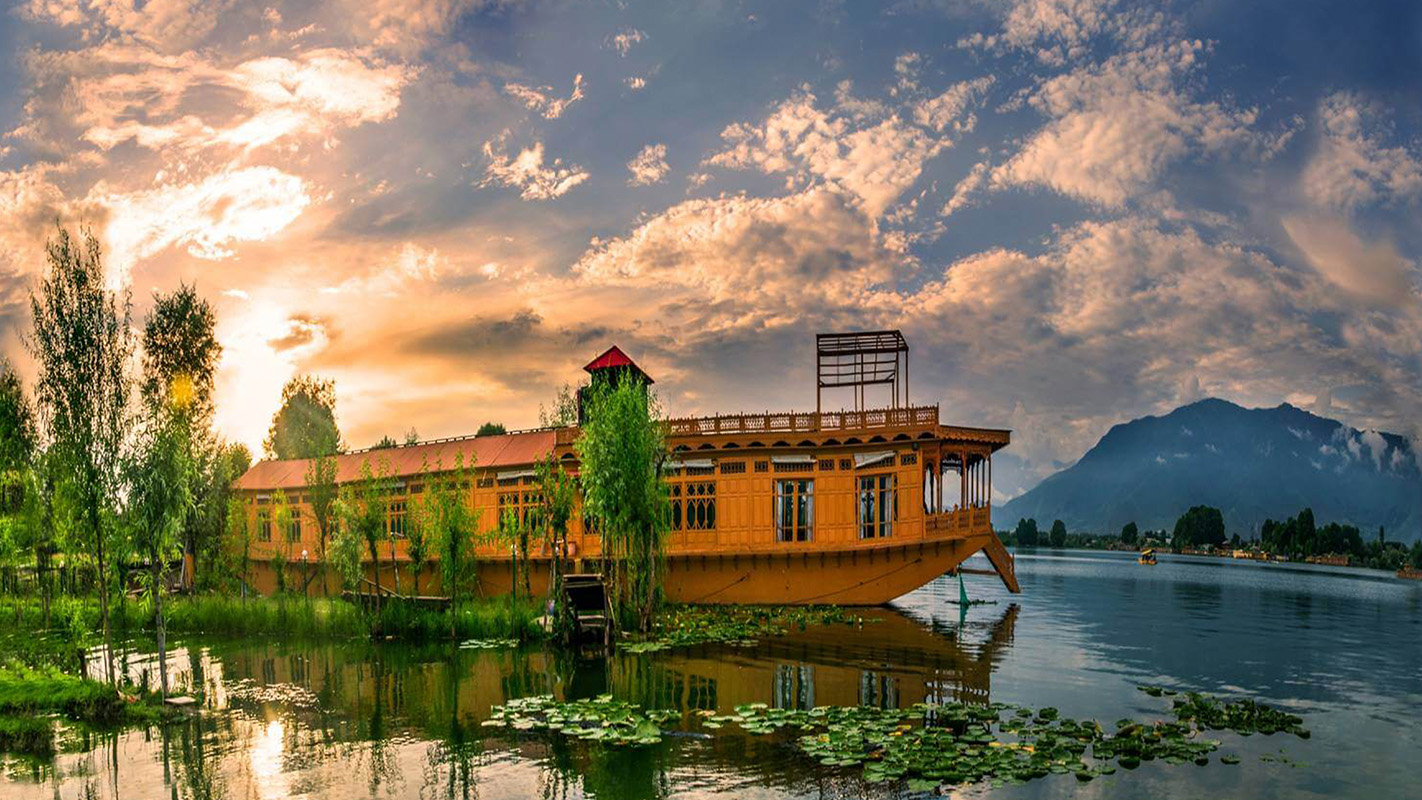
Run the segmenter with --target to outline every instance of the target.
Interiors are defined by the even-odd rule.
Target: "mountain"
[[[1222,509],[1228,531],[1249,539],[1267,518],[1281,520],[1311,506],[1319,523],[1336,521],[1358,526],[1368,538],[1384,525],[1389,539],[1412,541],[1422,533],[1422,473],[1417,452],[1406,438],[1394,434],[1357,430],[1287,404],[1265,409],[1248,409],[1220,399],[1205,399],[1158,417],[1146,417],[1115,426],[1076,463],[1054,474],[994,512],[999,527],[1010,527],[1020,518],[1035,518],[1041,527],[1061,518],[1071,530],[1117,533],[1126,522],[1135,521],[1142,529],[1171,529],[1178,516],[1192,505],[1204,504]]]

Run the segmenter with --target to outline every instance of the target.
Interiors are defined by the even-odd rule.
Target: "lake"
[[[964,789],[959,795],[1011,798],[1094,797],[1269,798],[1422,796],[1422,723],[1422,584],[1368,571],[1164,556],[1157,567],[1136,565],[1133,554],[1041,551],[1017,555],[1022,594],[1009,596],[994,577],[968,576],[973,606],[960,618],[957,579],[942,578],[883,609],[863,610],[863,625],[814,627],[745,647],[706,645],[656,653],[582,657],[540,650],[477,650],[370,643],[311,644],[265,640],[180,640],[171,655],[172,669],[205,688],[208,709],[166,729],[87,737],[71,732],[52,767],[10,761],[0,782],[0,797],[11,798],[562,798],[735,797],[774,798],[910,796],[905,788],[865,784],[855,772],[826,767],[798,753],[785,737],[752,737],[730,724],[710,737],[681,735],[642,749],[615,749],[543,735],[515,735],[480,726],[492,706],[512,697],[544,693],[575,699],[606,693],[656,708],[729,710],[741,702],[802,709],[820,705],[902,706],[925,700],[997,701],[1058,708],[1066,716],[1106,720],[1168,718],[1169,702],[1137,691],[1140,684],[1253,697],[1303,716],[1313,737],[1216,735],[1243,763],[1202,767],[1151,762],[1081,785],[1070,775],[1055,775],[1020,786]],[[132,651],[125,657],[131,674],[153,669],[152,655]]]

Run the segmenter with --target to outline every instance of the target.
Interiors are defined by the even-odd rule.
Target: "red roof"
[[[416,476],[427,463],[429,470],[453,468],[457,457],[462,455],[464,464],[480,469],[522,467],[531,466],[552,451],[555,443],[555,432],[551,430],[474,437],[459,440],[404,446],[336,456],[338,483],[356,480],[360,476],[362,464],[368,459],[374,469],[384,460],[395,477]],[[242,490],[270,490],[302,487],[309,460],[305,459],[261,461],[254,465],[236,481],[235,488]]]
[[[622,367],[628,367],[645,377],[648,383],[655,382],[642,371],[618,346],[614,345],[585,366],[584,370],[590,373],[604,369]]]

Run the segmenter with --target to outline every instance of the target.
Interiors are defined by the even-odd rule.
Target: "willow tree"
[[[33,554],[43,599],[44,619],[47,628],[49,615],[49,591],[45,573],[50,535],[41,510],[44,498],[39,461],[40,454],[33,410],[19,377],[7,360],[0,359],[0,546],[9,558],[22,559]]]
[[[669,495],[661,469],[668,453],[658,400],[646,385],[627,373],[614,382],[596,382],[584,392],[585,422],[575,448],[581,465],[580,478],[586,512],[598,524],[614,597],[625,607],[621,615],[635,619],[638,630],[649,630],[655,610],[661,603],[665,541],[669,523]]]
[[[303,478],[312,518],[316,527],[317,539],[316,562],[322,566],[320,572],[323,576],[323,591],[325,587],[324,565],[330,562],[330,541],[337,519],[337,503],[339,495],[337,483],[337,465],[333,447],[323,451],[309,461]],[[303,591],[307,591],[316,573],[310,573],[305,578]]]
[[[368,459],[362,462],[359,479],[341,488],[336,506],[337,513],[346,536],[354,538],[365,546],[373,566],[375,583],[376,613],[380,613],[382,603],[380,545],[388,536],[387,522],[389,498],[393,487],[387,463],[383,461],[374,468]]]
[[[155,415],[147,420],[127,469],[128,519],[132,550],[142,556],[148,565],[146,581],[153,606],[162,695],[167,697],[168,685],[163,597],[168,563],[184,552],[183,527],[193,507],[194,464],[190,450],[189,429],[179,413],[168,412]]]
[[[114,675],[108,598],[109,570],[106,552],[119,489],[122,449],[129,430],[129,400],[131,381],[126,367],[132,354],[131,304],[127,294],[107,290],[99,242],[85,229],[81,243],[59,225],[56,236],[46,244],[47,271],[30,297],[34,331],[27,343],[39,367],[36,388],[37,407],[49,440],[48,457],[56,490],[56,507],[65,515],[64,523],[94,559],[98,575],[100,616],[104,635],[106,678],[113,683]]]
[[[456,635],[457,610],[464,587],[473,577],[475,565],[475,544],[479,529],[480,512],[473,506],[471,493],[473,458],[466,464],[460,454],[451,470],[444,470],[441,463],[437,463],[425,483],[425,490],[414,510],[414,523],[422,540],[437,554],[442,586],[449,597],[449,621],[451,639]]]
[[[551,452],[536,465],[536,484],[538,489],[536,518],[542,538],[551,553],[549,572],[549,593],[553,603],[555,629],[565,629],[566,621],[562,587],[563,563],[567,555],[567,529],[575,505],[577,489],[575,479],[564,470]]]

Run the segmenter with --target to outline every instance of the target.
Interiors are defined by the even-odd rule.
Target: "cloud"
[[[886,111],[880,104],[856,102],[845,90],[829,110],[820,109],[814,94],[804,91],[778,105],[760,125],[732,124],[721,133],[728,148],[706,160],[708,164],[737,169],[757,169],[767,173],[787,173],[800,180],[815,177],[829,182],[860,198],[870,216],[881,216],[921,174],[924,164],[948,144]]]
[[[633,47],[649,38],[644,31],[634,28],[625,28],[609,38],[606,42],[622,56],[626,57]]]
[[[966,110],[979,102],[996,80],[990,75],[954,84],[937,96],[919,103],[913,110],[914,119],[920,125],[941,132],[950,129],[958,133],[970,132],[975,127],[976,118],[973,114],[963,115]]]
[[[874,294],[876,285],[892,280],[899,257],[885,246],[874,224],[848,195],[822,186],[780,198],[727,197],[685,201],[649,219],[626,236],[608,241],[595,240],[573,269],[586,283],[627,285],[653,289],[689,290],[702,314],[724,313],[721,324],[742,325],[826,303],[861,303]]]
[[[502,137],[484,143],[484,155],[489,161],[481,186],[500,185],[520,189],[520,196],[526,200],[547,200],[559,197],[590,178],[589,173],[575,163],[563,167],[562,159],[556,158],[548,165],[544,165],[544,145],[540,142],[535,142],[532,147],[523,149],[512,160],[506,155]]]
[[[1290,238],[1303,254],[1306,261],[1325,277],[1354,296],[1370,303],[1391,307],[1417,306],[1418,301],[1415,280],[1415,266],[1400,255],[1393,244],[1387,240],[1362,241],[1345,222],[1334,218],[1314,215],[1285,216],[1281,221]]]
[[[515,83],[506,84],[504,88],[505,93],[518,99],[529,109],[541,115],[546,119],[558,119],[569,106],[583,98],[584,78],[579,72],[574,79],[573,88],[569,96],[563,99],[549,97],[554,88],[550,86],[535,88]]]
[[[653,184],[662,181],[669,170],[669,166],[666,160],[667,149],[665,144],[648,144],[626,165],[633,176],[628,181],[629,185],[640,186]]]
[[[268,344],[277,354],[304,348],[317,349],[329,339],[326,321],[309,315],[297,314],[290,317],[287,321],[287,331],[281,335],[268,340]]]
[[[948,216],[973,204],[973,198],[981,189],[987,185],[990,175],[990,164],[984,161],[976,164],[971,168],[968,174],[955,185],[953,194],[942,210],[942,216]]]
[[[1020,150],[992,173],[994,186],[1040,186],[1102,206],[1120,206],[1150,188],[1171,164],[1193,154],[1216,154],[1247,146],[1257,140],[1250,130],[1256,116],[1253,110],[1234,110],[1216,102],[1200,102],[1194,98],[1184,79],[1197,68],[1207,46],[1198,41],[1180,41],[1115,55],[1098,65],[1085,66],[1045,81],[1026,101],[1050,120],[1029,138]]]
[[[1393,134],[1381,109],[1354,93],[1337,92],[1322,99],[1317,112],[1321,135],[1317,148],[1306,165],[1300,179],[1302,191],[1316,205],[1330,209],[1349,210],[1377,203],[1411,202],[1422,194],[1422,156],[1403,145],[1390,146],[1385,142]]]
[[[192,183],[172,182],[129,193],[109,192],[105,184],[96,185],[90,195],[91,201],[109,210],[109,220],[104,233],[113,280],[121,282],[138,261],[153,255],[172,245],[184,246],[192,256],[216,261],[234,255],[233,247],[237,242],[267,240],[281,232],[312,202],[303,179],[269,166],[228,169]]]

